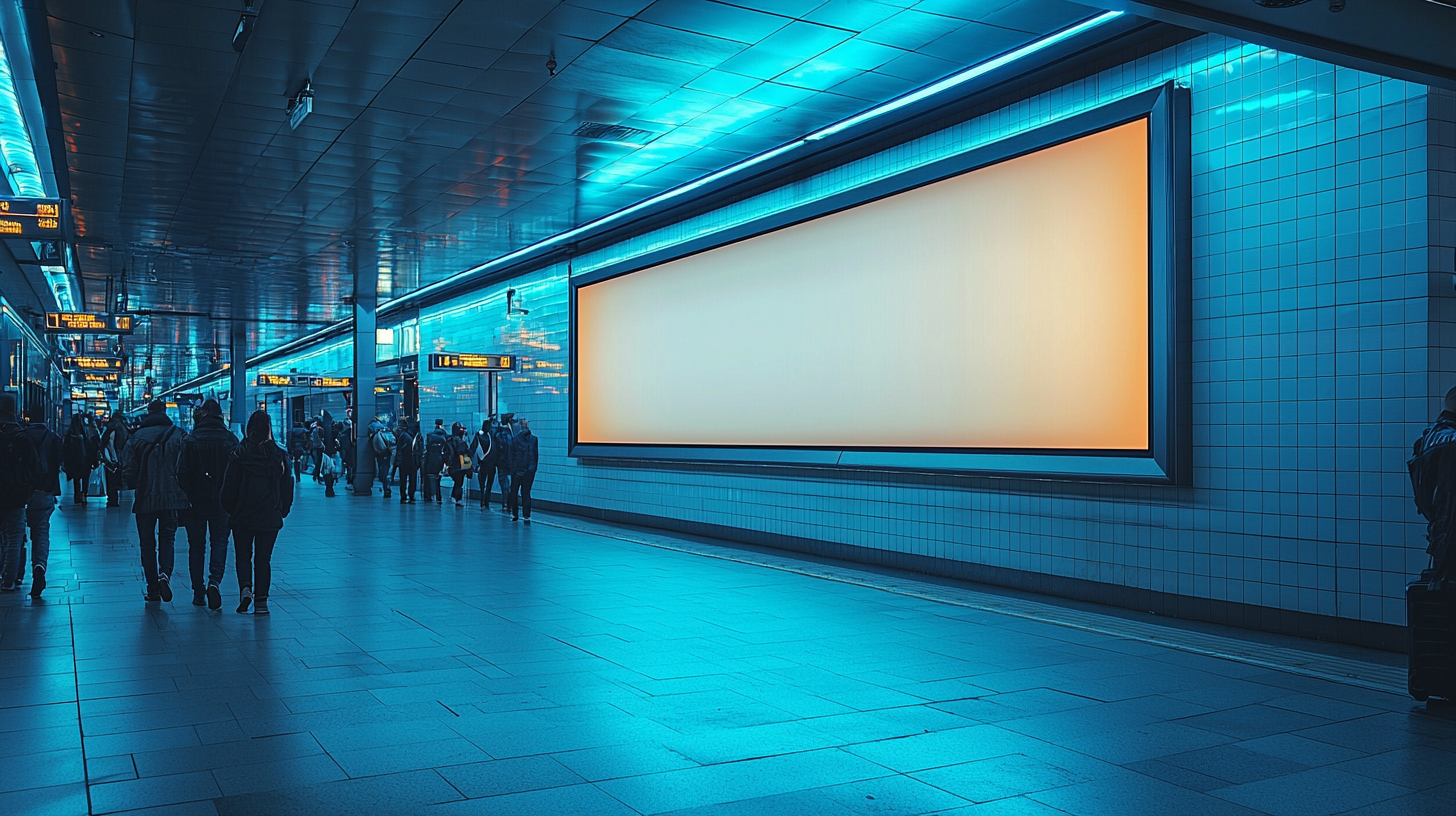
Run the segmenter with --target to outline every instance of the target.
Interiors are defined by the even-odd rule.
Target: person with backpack
[[[401,504],[415,504],[414,495],[417,485],[423,450],[423,441],[420,436],[417,424],[408,418],[402,418],[400,422],[400,429],[397,435],[394,462],[399,471],[399,483],[401,495]]]
[[[496,463],[497,477],[501,494],[501,509],[503,513],[508,511],[511,478],[509,457],[511,440],[514,434],[514,414],[502,414],[495,430],[495,438],[498,455]]]
[[[133,508],[140,540],[142,565],[147,586],[144,600],[171,602],[173,595],[169,580],[174,566],[174,550],[178,511],[188,508],[189,502],[177,479],[178,468],[184,437],[167,415],[165,403],[154,399],[147,407],[147,414],[127,443],[122,455],[122,475],[135,489]]]
[[[221,608],[220,587],[226,567],[229,530],[229,519],[220,502],[221,481],[230,453],[239,440],[227,427],[220,404],[211,398],[196,411],[193,432],[184,436],[178,472],[178,480],[191,506],[179,513],[179,522],[186,532],[189,552],[189,569],[194,606],[205,606],[214,611]],[[211,558],[207,558],[207,540],[211,536]]]
[[[47,585],[48,558],[50,547],[50,522],[61,494],[60,469],[62,454],[62,440],[45,425],[41,417],[32,415],[25,425],[25,432],[37,454],[39,480],[26,505],[25,515],[31,543],[32,584],[30,592],[31,598],[39,598]]]
[[[491,415],[484,421],[480,430],[474,435],[471,446],[471,455],[475,462],[478,485],[480,493],[480,508],[488,509],[500,451],[495,442],[494,429],[495,416]],[[502,505],[504,505],[504,495],[502,495]]]
[[[129,436],[129,431],[121,413],[112,413],[106,425],[106,429],[100,440],[100,455],[103,465],[107,496],[107,507],[120,507],[119,495],[124,486],[120,471],[120,457]]]
[[[513,521],[517,520],[517,513],[523,510],[526,523],[531,523],[532,499],[531,493],[538,467],[538,440],[530,431],[528,420],[522,418],[517,420],[519,428],[512,439],[509,451],[509,458],[512,477],[511,481],[510,506]]]
[[[220,501],[232,524],[235,547],[235,563],[240,595],[237,613],[246,613],[252,604],[254,615],[270,615],[271,558],[285,519],[290,513],[294,497],[294,480],[290,477],[288,459],[274,441],[270,418],[266,411],[260,410],[251,415],[246,425],[244,440],[231,451],[222,482]]]
[[[437,505],[441,505],[443,501],[441,489],[441,477],[447,463],[449,440],[449,435],[445,432],[443,419],[436,419],[434,428],[424,439],[425,448],[422,466],[422,484],[424,500],[428,502],[433,497]]]
[[[0,562],[4,563],[0,571],[0,592],[14,592],[20,587],[21,553],[25,535],[25,506],[41,482],[41,467],[38,454],[17,417],[15,396],[0,392]]]
[[[92,437],[94,433],[89,431],[82,414],[72,414],[71,421],[63,442],[63,455],[62,466],[73,486],[73,503],[79,505],[86,503],[87,484],[99,458],[99,440],[93,442]]]
[[[383,497],[389,499],[392,495],[388,478],[391,456],[396,442],[394,434],[390,430],[382,416],[377,418],[369,427],[369,443],[375,459],[375,472],[383,486]]]
[[[464,490],[474,469],[474,462],[470,452],[470,444],[465,435],[465,426],[459,422],[452,423],[450,435],[447,440],[445,470],[453,480],[452,497],[455,506],[464,507]]]
[[[349,409],[346,409],[346,416],[338,431],[338,438],[340,458],[342,465],[342,478],[347,490],[353,491],[356,468],[357,444],[356,429],[348,415]]]
[[[320,466],[323,482],[326,488],[325,497],[336,497],[334,486],[342,470],[341,444],[338,435],[341,428],[333,422],[331,414],[324,410],[319,425],[322,444]]]

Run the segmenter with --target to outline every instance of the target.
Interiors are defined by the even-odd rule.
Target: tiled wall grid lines
[[[1438,196],[1429,194],[1428,149],[1436,127],[1426,108],[1451,102],[1426,88],[1210,35],[1201,37],[817,176],[575,260],[572,274],[739,224],[1175,80],[1191,88],[1193,256],[1193,486],[1185,488],[886,473],[833,474],[805,469],[684,465],[660,468],[579,463],[567,457],[568,267],[560,263],[421,313],[422,350],[508,350],[522,355],[523,371],[501,383],[502,408],[530,417],[542,443],[538,497],[575,504],[1064,576],[1183,595],[1402,625],[1403,585],[1425,565],[1423,525],[1409,498],[1404,463],[1409,447],[1456,376],[1456,300],[1449,274],[1432,275]],[[421,373],[421,419],[467,420],[479,416],[478,375]],[[505,287],[514,287],[531,314],[506,318]],[[1451,245],[1456,206],[1440,205],[1446,247]]]

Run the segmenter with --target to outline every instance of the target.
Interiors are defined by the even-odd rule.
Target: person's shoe
[[[463,507],[464,505],[464,501],[462,500],[455,500],[454,502],[455,506],[459,507]]]
[[[206,590],[206,599],[208,608],[215,611],[221,608],[222,601],[219,587],[215,584],[210,583]]]
[[[193,606],[201,607],[206,605],[206,601],[205,596],[201,593],[194,593],[192,601]]]
[[[527,515],[524,519],[524,523],[526,524],[530,524],[532,519],[528,516]]]
[[[144,601],[149,602],[156,602],[160,601],[160,596],[158,593],[158,588],[156,584],[148,584],[146,590],[144,597]]]
[[[0,592],[14,592],[20,588],[16,582],[7,580],[0,584]]]
[[[246,613],[253,602],[252,587],[244,587],[241,591],[239,604],[236,611],[241,614]]]
[[[519,519],[518,515],[513,514],[511,518],[513,522],[520,520]]]
[[[383,498],[392,498],[392,493],[387,487],[383,494]]]
[[[169,576],[165,575],[160,575],[157,590],[161,597],[162,601],[170,603],[173,599],[173,593],[170,584]]]
[[[270,611],[268,605],[268,601],[266,597],[258,597],[256,601],[253,614],[256,616],[261,615],[269,615]]]
[[[31,597],[35,598],[39,597],[47,585],[45,573],[46,573],[46,566],[37,564],[33,566],[33,575],[32,585],[30,593]]]

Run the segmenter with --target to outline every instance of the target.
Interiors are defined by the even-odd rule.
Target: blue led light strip
[[[45,197],[46,193],[40,174],[38,163],[20,104],[16,82],[4,44],[0,41],[0,154],[5,161],[4,173],[17,196]]]
[[[1122,16],[1121,11],[1109,11],[1078,23],[989,60],[977,64],[937,82],[802,137],[596,219],[511,252],[400,297],[380,307],[378,313],[386,313],[494,268],[499,268],[530,254],[565,242],[629,216],[708,185],[796,149],[951,89],[1050,47],[1068,40]]]

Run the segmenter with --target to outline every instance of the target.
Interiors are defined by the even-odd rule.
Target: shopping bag
[[[102,497],[107,496],[103,472],[104,468],[98,467],[91,472],[88,483],[86,495],[89,497]]]

